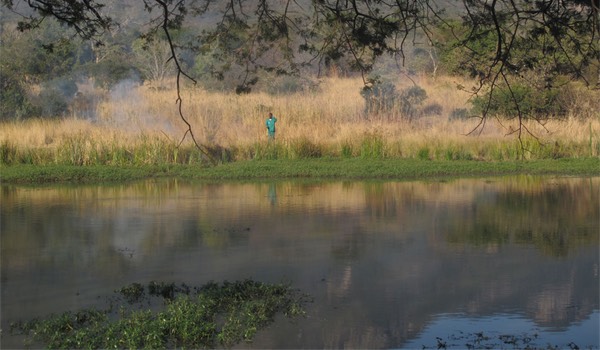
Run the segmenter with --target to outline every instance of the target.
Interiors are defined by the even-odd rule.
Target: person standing
[[[276,131],[275,124],[277,122],[277,118],[273,116],[272,112],[269,112],[269,116],[266,121],[266,126],[268,133],[268,137],[269,141],[274,140]]]

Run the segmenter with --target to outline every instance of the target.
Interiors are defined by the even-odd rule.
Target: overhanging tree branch
[[[159,0],[154,0],[163,8],[163,20],[162,27],[171,50],[171,56],[168,60],[173,62],[176,67],[176,90],[177,96],[176,101],[180,118],[187,126],[187,129],[178,145],[178,148],[184,140],[188,133],[196,147],[210,160],[213,165],[216,165],[216,161],[207,149],[206,147],[198,143],[194,135],[191,125],[185,117],[183,113],[183,100],[181,96],[181,80],[182,76],[196,84],[196,81],[190,76],[183,71],[176,53],[175,48],[169,29],[169,17],[170,13],[168,5],[165,1]]]

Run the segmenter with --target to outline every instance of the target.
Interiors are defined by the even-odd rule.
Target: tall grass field
[[[209,92],[194,86],[186,86],[182,88],[183,114],[190,124],[197,140],[220,162],[279,159],[336,158],[500,161],[522,159],[579,158],[600,157],[600,115],[591,110],[586,116],[572,115],[544,122],[526,121],[518,139],[518,120],[490,117],[480,126],[480,120],[464,114],[456,118],[457,112],[470,110],[470,93],[457,89],[457,85],[468,86],[470,82],[447,77],[424,78],[397,84],[398,89],[409,87],[415,83],[427,92],[427,97],[418,107],[420,113],[408,118],[395,109],[376,114],[365,114],[365,100],[361,94],[362,79],[333,77],[321,80],[318,88],[284,95],[257,93],[242,95],[225,92]],[[150,165],[202,163],[206,160],[187,134],[187,125],[181,120],[176,103],[177,95],[174,89],[154,89],[149,86],[130,85],[119,87],[104,93],[85,115],[74,109],[67,118],[25,120],[1,123],[0,128],[0,163],[4,165],[28,164],[41,165]],[[275,140],[269,142],[265,122],[270,111],[278,118]]]

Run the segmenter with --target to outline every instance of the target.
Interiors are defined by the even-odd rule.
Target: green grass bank
[[[93,165],[89,166],[55,165],[17,165],[0,167],[0,181],[4,184],[86,183],[120,182],[154,178],[176,178],[192,180],[221,181],[228,180],[239,181],[243,180],[286,179],[334,179],[345,180],[378,179],[401,180],[491,176],[526,174],[532,175],[583,176],[600,176],[600,158],[547,159],[518,161],[491,161],[392,159],[347,159],[329,158],[290,160],[256,160],[227,163],[212,167],[200,165],[172,165],[122,166]]]

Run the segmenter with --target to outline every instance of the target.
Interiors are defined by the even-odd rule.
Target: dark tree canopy
[[[472,76],[477,77],[481,85],[472,92],[486,91],[491,102],[495,87],[503,87],[514,100],[520,121],[524,116],[510,87],[516,79],[527,79],[528,73],[544,79],[548,88],[557,83],[558,76],[581,80],[591,87],[600,87],[600,0],[345,0],[228,0],[144,0],[127,2],[131,6],[143,7],[151,18],[140,31],[144,33],[162,31],[171,46],[171,60],[177,70],[177,83],[186,73],[180,64],[179,49],[186,45],[205,52],[212,51],[222,60],[213,67],[215,75],[223,74],[234,63],[244,68],[237,92],[248,92],[256,81],[257,71],[266,70],[281,74],[295,74],[308,65],[318,67],[341,63],[362,73],[369,72],[378,56],[391,55],[403,60],[405,45],[423,40],[434,47],[440,39],[452,41],[470,67]],[[118,28],[121,24],[106,11],[108,0],[27,0],[29,12],[18,25],[23,30],[35,27],[47,17],[52,17],[75,30],[78,35],[102,45],[102,35]],[[193,43],[176,42],[171,31],[193,23],[199,34]],[[1,0],[4,8],[13,9],[19,2],[12,0]],[[487,114],[483,108],[482,126]],[[367,87],[371,82],[364,77]]]
[[[462,1],[400,0],[233,0],[227,1],[205,0],[144,0],[135,3],[149,12],[153,19],[143,30],[147,32],[159,29],[167,31],[181,27],[184,22],[200,23],[197,41],[198,48],[219,46],[230,51],[238,62],[247,67],[249,78],[256,69],[278,70],[282,73],[292,73],[304,64],[317,63],[324,65],[346,58],[356,70],[366,72],[371,68],[375,58],[384,54],[403,55],[404,44],[417,38],[435,41],[433,31],[457,32],[456,21],[449,21],[449,16],[462,17],[462,26],[469,29],[468,35],[461,37],[460,44],[484,63],[476,74],[485,82],[493,83],[506,74],[514,74],[536,68],[543,58],[549,74],[558,72],[597,83],[598,77],[584,74],[584,69],[591,66],[597,69],[600,58],[600,17],[598,0],[467,0]],[[28,29],[36,26],[47,17],[53,17],[73,29],[82,37],[102,43],[102,34],[121,25],[106,12],[106,0],[27,0],[28,6],[34,10],[19,23],[19,29]],[[480,53],[473,40],[483,36],[492,36],[494,48]],[[4,7],[11,9],[15,6],[15,0],[1,0]],[[446,9],[454,9],[452,15],[446,14]],[[172,42],[175,49],[182,43]]]

